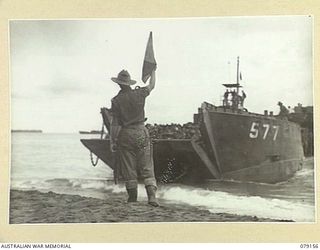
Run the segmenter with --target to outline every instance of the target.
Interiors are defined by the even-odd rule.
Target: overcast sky
[[[305,105],[313,105],[312,65],[312,18],[307,16],[249,17],[161,19],[47,20],[20,20],[10,21],[10,30],[12,129],[41,129],[47,132],[74,132],[101,128],[100,106],[110,107],[110,99],[117,94],[119,87],[109,79],[115,76],[123,69],[127,69],[133,79],[137,80],[139,86],[143,86],[141,76],[144,53],[150,30],[153,31],[153,37],[155,56],[158,65],[156,75],[156,87],[147,99],[146,114],[149,123],[184,123],[192,120],[193,115],[204,100],[219,106],[224,92],[223,83],[236,83],[236,58],[240,57],[241,82],[247,95],[245,106],[249,111],[261,113],[266,109],[278,113],[277,101],[281,101],[288,106],[294,106],[298,103]]]

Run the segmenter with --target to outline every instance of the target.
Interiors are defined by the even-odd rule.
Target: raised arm
[[[151,76],[149,82],[149,84],[145,87],[149,89],[149,93],[150,92],[154,89],[155,85],[156,78],[155,75],[155,70],[153,70],[151,74]]]

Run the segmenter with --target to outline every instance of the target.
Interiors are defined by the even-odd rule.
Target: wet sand
[[[44,193],[37,191],[27,191],[11,190],[10,197],[10,224],[33,223],[99,223],[122,222],[266,222],[279,221],[266,218],[260,218],[249,216],[242,216],[224,213],[211,213],[207,210],[198,208],[183,204],[173,204],[160,199],[161,206],[157,208],[152,207],[144,201],[140,201],[136,203],[127,203],[126,198],[124,193],[107,193],[106,198],[102,199],[84,197],[77,195],[59,194],[51,192]]]

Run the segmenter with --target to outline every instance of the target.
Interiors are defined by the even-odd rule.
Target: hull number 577
[[[250,138],[255,139],[259,137],[259,133],[260,134],[262,135],[262,139],[265,140],[268,136],[272,136],[273,140],[275,141],[277,138],[279,127],[278,125],[274,125],[272,126],[269,124],[263,124],[255,122],[252,122],[252,123],[249,135]]]

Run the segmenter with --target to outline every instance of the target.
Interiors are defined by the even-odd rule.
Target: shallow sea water
[[[100,135],[20,133],[13,133],[11,140],[12,144],[11,159],[11,189],[28,190],[51,191],[59,193],[74,194],[103,198],[106,191],[117,193],[126,192],[123,185],[114,185],[112,172],[101,160],[96,167],[91,166],[89,151],[81,144],[80,139],[98,137]],[[308,158],[304,163],[303,169],[297,172],[294,177],[285,182],[274,184],[248,183],[244,182],[207,180],[200,185],[192,186],[177,184],[168,184],[160,186],[158,192],[158,197],[169,203],[187,204],[196,207],[206,209],[213,213],[228,213],[266,218],[286,220],[293,220],[297,222],[315,222],[315,196],[314,173],[314,162],[312,158]],[[146,198],[144,187],[139,184],[139,198]]]

